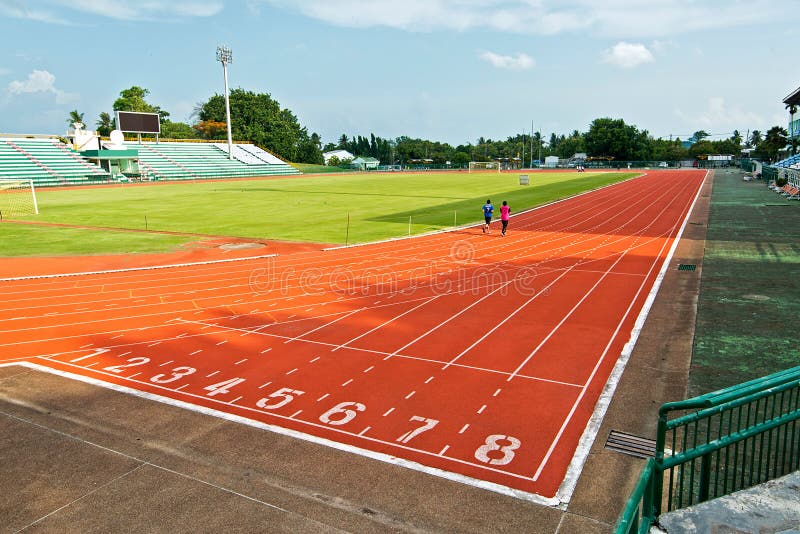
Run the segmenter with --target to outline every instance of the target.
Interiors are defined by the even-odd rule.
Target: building
[[[800,116],[797,115],[797,111],[800,106],[800,88],[798,88],[785,98],[782,100],[790,115],[787,131],[790,144],[793,139],[792,147],[796,147],[799,142],[800,144]]]
[[[350,166],[359,170],[377,170],[378,166],[381,163],[378,159],[370,157],[360,157],[353,159],[350,164]]]
[[[330,159],[335,157],[340,161],[352,161],[355,157],[353,154],[346,150],[333,150],[335,151],[324,152],[323,155],[325,165],[328,165]]]

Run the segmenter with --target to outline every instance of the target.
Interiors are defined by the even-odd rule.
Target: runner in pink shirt
[[[510,216],[510,212],[511,210],[509,205],[508,207],[507,201],[503,201],[501,208],[501,216],[502,228],[501,235],[504,236],[506,235],[507,228]]]

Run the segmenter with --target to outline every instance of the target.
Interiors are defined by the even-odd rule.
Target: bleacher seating
[[[796,154],[798,155],[791,156],[780,161],[779,161],[771,166],[777,167],[786,168],[798,168],[795,166],[800,165],[800,154]]]
[[[138,149],[140,171],[142,175],[152,175],[160,179],[190,179],[224,177],[245,177],[299,174],[298,170],[268,153],[263,151],[252,145],[235,144],[234,159],[229,159],[226,144],[222,150],[217,144],[205,143],[166,142],[127,143],[125,147]],[[272,161],[266,161],[266,156],[259,156],[258,152],[269,155]]]
[[[93,164],[66,145],[55,139],[23,138],[0,138],[0,178],[31,178],[36,186],[46,186],[88,183],[108,180],[110,175],[98,166]]]

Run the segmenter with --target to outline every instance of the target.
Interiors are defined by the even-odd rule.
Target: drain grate
[[[653,457],[655,453],[655,440],[653,440],[629,434],[616,430],[612,430],[604,447],[610,450],[639,458],[645,458]]]
[[[677,270],[680,271],[695,271],[696,269],[696,265],[694,264],[678,264]]]

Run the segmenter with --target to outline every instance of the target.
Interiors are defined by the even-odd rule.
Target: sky
[[[800,85],[796,56],[796,0],[169,0],[0,0],[0,134],[64,134],[70,110],[82,112],[88,127],[94,128],[100,112],[110,112],[119,92],[136,84],[151,91],[147,101],[171,113],[171,120],[191,123],[193,108],[224,90],[222,66],[216,59],[217,45],[230,46],[234,56],[228,70],[230,86],[267,94],[296,115],[301,125],[321,136],[323,143],[336,142],[341,135],[408,136],[457,144],[476,143],[478,138],[501,139],[534,130],[545,135],[587,131],[594,118],[620,118],[657,138],[687,138],[700,129],[717,139],[789,123],[782,100]]]

